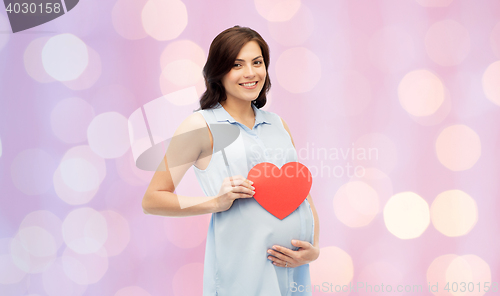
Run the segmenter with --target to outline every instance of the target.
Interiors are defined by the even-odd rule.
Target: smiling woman
[[[299,161],[288,127],[282,119],[274,113],[260,110],[266,103],[266,95],[271,85],[267,71],[269,63],[269,50],[267,44],[258,33],[249,28],[235,26],[220,33],[211,44],[208,59],[203,71],[207,90],[200,99],[200,110],[189,116],[176,131],[169,145],[164,160],[155,174],[143,199],[143,208],[146,213],[169,216],[187,216],[212,213],[207,239],[204,269],[203,296],[312,295],[289,289],[295,285],[310,285],[309,264],[319,257],[319,226],[317,214],[310,195],[286,218],[278,219],[262,207],[253,197],[256,189],[247,177],[252,167],[260,163],[269,162],[280,168],[287,163]],[[173,193],[175,189],[191,164],[206,197],[188,197]],[[226,141],[233,129],[237,131],[235,139]]]

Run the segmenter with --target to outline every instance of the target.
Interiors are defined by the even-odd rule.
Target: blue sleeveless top
[[[281,221],[258,204],[254,198],[236,199],[227,211],[213,213],[208,230],[204,265],[203,296],[275,296],[279,295],[286,296],[311,295],[311,292],[300,292],[290,288],[300,285],[310,285],[309,264],[293,268],[275,267],[269,259],[267,250],[274,245],[279,245],[296,250],[291,243],[292,239],[314,242],[314,221],[311,209],[307,199],[293,212]],[[235,141],[224,149],[230,170],[227,169],[221,151],[212,154],[209,166],[203,171],[194,166],[195,174],[206,196],[214,196],[218,194],[224,178],[229,177],[229,171],[234,175],[248,176],[249,170],[255,165],[262,162],[270,162],[280,168],[288,162],[297,161],[297,154],[290,137],[278,115],[258,109],[252,105],[256,115],[253,130],[235,120],[219,103],[216,108],[197,111],[202,114],[209,127],[213,124],[229,124],[238,126],[240,133]],[[214,148],[216,139],[214,135]]]

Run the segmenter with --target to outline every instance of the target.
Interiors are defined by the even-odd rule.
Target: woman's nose
[[[255,74],[253,67],[249,66],[251,67],[246,67],[244,75],[244,77],[253,77]]]

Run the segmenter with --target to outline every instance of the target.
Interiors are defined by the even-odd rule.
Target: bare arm
[[[174,193],[176,188],[189,168],[199,159],[211,155],[213,142],[210,132],[202,115],[198,113],[193,113],[179,127],[174,134],[163,159],[153,177],[142,200],[142,206],[145,213],[166,216],[191,216],[224,211],[230,208],[234,200],[238,198],[248,198],[253,196],[251,183],[240,175],[225,179],[217,196],[186,196]]]
[[[201,152],[208,136],[208,127],[206,138],[192,141],[178,136],[206,126],[201,114],[194,113],[187,118],[179,127],[175,132],[162,163],[160,164],[151,181],[142,200],[142,206],[145,213],[149,214],[169,216],[187,216],[211,213],[215,211],[214,197],[190,197],[179,195],[174,193],[176,187],[180,182],[186,172],[193,163],[189,162],[184,164],[173,166],[175,155],[180,150],[185,147],[190,147],[181,152],[186,159],[197,159]],[[193,206],[187,207],[180,206],[192,201]]]

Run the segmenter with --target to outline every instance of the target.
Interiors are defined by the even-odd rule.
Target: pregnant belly
[[[272,215],[253,199],[244,199],[238,203],[242,219],[248,219],[248,227],[252,228],[251,232],[257,236],[268,249],[274,245],[278,245],[286,247],[290,249],[296,249],[290,242],[294,239],[312,242],[313,218],[308,204],[306,200],[293,212],[285,218],[281,220]]]

